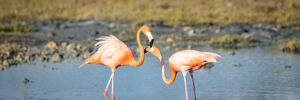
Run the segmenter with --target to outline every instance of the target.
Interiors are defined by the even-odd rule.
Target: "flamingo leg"
[[[190,72],[189,72],[191,77],[193,88],[195,100],[197,100],[197,96],[194,82],[193,73],[191,70]]]
[[[186,76],[187,72],[182,72],[184,79],[185,86],[185,90],[186,100],[188,100],[188,93],[187,89]]]
[[[115,69],[112,69],[112,86],[111,90],[112,88],[111,96],[112,100],[115,100],[114,91],[114,75]]]
[[[108,88],[112,79],[113,73],[112,73],[109,80],[107,84],[104,92],[104,97],[105,95],[106,100],[108,100],[107,93]]]

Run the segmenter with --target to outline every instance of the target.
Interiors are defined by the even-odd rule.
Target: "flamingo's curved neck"
[[[140,41],[140,35],[143,29],[143,27],[139,29],[137,33],[137,40],[139,48],[140,53],[140,57],[138,61],[137,61],[134,59],[131,65],[136,67],[141,65],[142,63],[143,65],[144,57],[144,50],[142,45]]]
[[[173,65],[169,64],[170,72],[171,70],[171,75],[170,79],[167,79],[165,72],[165,66],[164,62],[162,58],[162,56],[159,56],[161,57],[157,57],[160,59],[162,67],[162,77],[165,83],[169,85],[173,83],[175,80],[177,74],[178,73],[171,68],[171,66]]]

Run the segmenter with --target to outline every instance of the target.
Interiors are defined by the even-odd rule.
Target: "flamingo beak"
[[[151,40],[149,45],[152,50],[153,42],[154,44],[154,39]]]
[[[149,42],[150,49],[151,48],[152,48],[154,41],[153,37],[151,33],[152,32],[147,32],[146,34],[148,38]]]
[[[146,48],[147,49],[146,47],[144,50],[144,54],[148,53],[147,52]]]

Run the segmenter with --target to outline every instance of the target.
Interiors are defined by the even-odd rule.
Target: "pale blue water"
[[[194,74],[198,100],[300,100],[300,55],[295,55],[282,53],[269,47],[259,48],[236,50],[236,55],[232,56],[228,55],[227,52],[220,50],[213,50],[209,48],[199,48],[194,50],[208,51],[220,54],[222,57],[214,67],[207,71],[195,71]],[[8,70],[0,72],[0,100],[104,100],[103,92],[111,72],[110,68],[94,64],[90,64],[80,69],[77,67],[84,61],[78,60],[69,60],[61,63],[42,63],[38,62],[34,65],[28,64],[20,65],[16,67],[12,67]],[[116,100],[185,100],[183,76],[179,72],[174,83],[170,85],[165,84],[161,78],[161,67],[159,62],[155,57],[150,54],[146,54],[146,59],[143,65],[137,68],[128,66],[120,67],[115,74],[115,92]],[[188,75],[189,99],[193,100],[193,94],[191,81]],[[163,51],[165,62],[168,58],[175,51]],[[26,77],[31,81],[25,85],[22,81],[23,77]],[[281,65],[289,65],[293,67],[284,69]],[[242,64],[242,67],[233,67],[232,64]],[[167,66],[167,76],[170,76],[169,70]],[[52,70],[52,67],[56,67],[56,70]],[[108,94],[110,98],[110,88]]]

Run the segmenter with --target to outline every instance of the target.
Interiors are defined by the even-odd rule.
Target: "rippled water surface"
[[[209,48],[192,48],[196,50],[215,52],[223,56],[212,68],[207,71],[195,71],[194,75],[198,99],[203,100],[299,100],[300,96],[300,56],[291,54],[283,54],[270,47],[258,48],[236,50],[236,56],[228,55],[226,51],[218,50],[213,50]],[[12,67],[8,70],[0,71],[0,100],[34,100],[38,99],[55,100],[62,100],[66,99],[73,100],[104,100],[103,92],[107,82],[111,73],[110,69],[106,67],[94,64],[90,64],[80,69],[77,67],[84,61],[78,60],[68,60],[60,63],[47,63],[25,64]],[[150,54],[146,54],[146,58],[144,64],[138,68],[127,66],[119,68],[115,74],[115,95],[117,100],[185,100],[183,76],[179,72],[174,83],[170,85],[165,84],[161,77],[161,67],[159,61],[155,57]],[[193,98],[192,84],[189,76],[187,81],[188,85],[189,98],[192,100]],[[175,51],[163,51],[165,62],[168,58]],[[22,78],[26,77],[31,81],[24,85]],[[233,64],[241,64],[241,67],[234,67]],[[283,68],[282,65],[288,65],[292,68]],[[167,66],[167,76],[171,75]],[[110,88],[108,94],[110,98]]]

